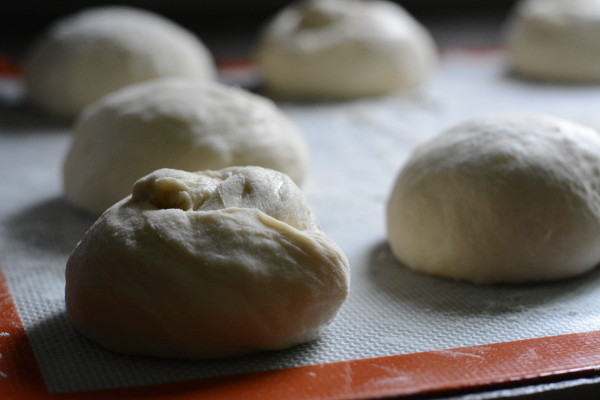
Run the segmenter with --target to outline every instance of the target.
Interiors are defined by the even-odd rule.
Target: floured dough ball
[[[79,117],[75,127],[72,143],[63,167],[65,198],[80,208],[99,214],[128,194],[136,180],[157,169],[165,167],[190,171],[222,168],[239,165],[258,165],[287,173],[296,183],[301,183],[308,170],[308,148],[301,133],[277,108],[271,101],[237,88],[232,88],[216,83],[202,83],[179,79],[162,79],[130,86],[105,96],[87,108]]]
[[[100,7],[90,9],[57,21],[36,44],[32,49],[25,66],[25,79],[27,94],[33,104],[50,113],[64,117],[73,117],[86,106],[105,94],[131,84],[156,78],[172,76],[208,80],[215,78],[216,72],[212,57],[202,43],[190,32],[163,17],[147,11],[126,7]]]
[[[508,28],[507,46],[514,70],[520,75],[536,79],[571,82],[600,82],[600,0],[527,0],[519,4],[515,11]]]
[[[266,88],[277,95],[290,98],[326,100],[331,99],[346,99],[382,95],[405,90],[421,85],[429,78],[437,61],[436,49],[430,34],[401,7],[389,1],[337,0],[309,0],[294,4],[281,11],[266,28],[260,40],[257,56],[257,62],[264,76]]]
[[[554,117],[534,115],[505,115],[482,118],[459,125],[418,148],[399,174],[387,205],[387,222],[389,243],[395,256],[410,268],[429,274],[484,284],[499,283],[515,283],[552,280],[574,276],[592,269],[600,262],[600,135],[593,129]]]
[[[222,170],[193,173],[162,168],[139,180],[133,188],[133,194],[106,211],[84,236],[68,260],[66,274],[66,302],[68,314],[76,327],[87,337],[108,349],[129,354],[190,359],[197,359],[235,356],[258,351],[282,349],[314,339],[334,317],[347,295],[349,286],[349,269],[347,260],[337,245],[324,234],[299,190],[285,174],[258,167],[235,167]]]

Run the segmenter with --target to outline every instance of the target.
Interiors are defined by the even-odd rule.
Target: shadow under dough
[[[0,122],[1,120],[0,132],[5,133],[19,134],[19,135],[35,131],[42,131],[50,133],[57,132],[63,132],[72,128],[73,121],[50,116],[39,111],[26,103],[19,103],[13,104],[4,104],[0,103]]]
[[[503,314],[518,313],[525,309],[538,307],[555,302],[564,296],[570,296],[574,293],[586,294],[600,285],[600,268],[578,277],[551,282],[538,283],[495,285],[480,285],[438,277],[430,276],[413,270],[396,260],[387,242],[383,241],[375,245],[369,253],[368,277],[381,293],[393,302],[409,303],[413,306],[424,310],[440,312],[445,314],[470,316],[480,314]]]
[[[23,210],[10,218],[7,223],[7,230],[10,237],[14,240],[25,244],[34,248],[59,254],[69,254],[95,220],[96,216],[77,210],[61,197],[53,197],[42,201]]]

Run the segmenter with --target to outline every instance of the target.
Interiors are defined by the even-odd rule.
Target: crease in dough
[[[107,210],[84,236],[67,262],[65,294],[68,314],[76,327],[87,337],[108,349],[128,354],[189,359],[228,357],[259,351],[282,349],[317,338],[332,320],[348,294],[350,276],[348,262],[340,248],[325,235],[298,189],[285,174],[257,167],[235,167],[222,170],[193,173],[162,168],[135,183],[132,195]],[[227,200],[212,201],[225,196]],[[220,187],[227,188],[217,195]]]

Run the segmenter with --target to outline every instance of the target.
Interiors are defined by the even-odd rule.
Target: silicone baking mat
[[[210,398],[218,395],[233,398],[361,398],[387,395],[420,394],[592,372],[600,365],[599,271],[566,281],[538,285],[486,287],[428,277],[408,270],[393,259],[385,241],[384,205],[396,173],[414,146],[456,123],[472,117],[499,112],[534,112],[558,115],[600,126],[595,116],[600,106],[600,87],[550,85],[521,81],[507,74],[502,52],[460,52],[446,52],[436,76],[428,89],[415,94],[340,103],[278,105],[306,134],[312,157],[310,180],[303,189],[325,231],[342,247],[351,262],[352,292],[336,319],[319,340],[287,350],[232,359],[192,362],[121,356],[101,349],[78,334],[70,325],[64,310],[64,266],[70,251],[94,219],[68,205],[61,196],[60,170],[70,137],[69,126],[49,122],[20,104],[19,81],[4,79],[0,134],[0,186],[3,192],[0,207],[0,264],[4,279],[1,293],[3,318],[0,327],[0,393],[43,398],[69,393],[80,399],[83,391],[92,398],[136,397]]]

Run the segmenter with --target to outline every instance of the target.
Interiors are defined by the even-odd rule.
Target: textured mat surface
[[[69,324],[64,309],[64,267],[68,254],[94,219],[72,208],[61,197],[60,171],[70,135],[68,126],[47,121],[14,101],[19,89],[11,82],[3,82],[1,89],[6,107],[0,109],[0,184],[0,263],[50,391],[61,392],[143,385],[238,373],[411,353],[596,330],[600,330],[599,292],[600,270],[574,280],[538,285],[481,287],[429,277],[412,272],[394,260],[385,242],[384,205],[397,171],[414,146],[465,118],[500,112],[540,112],[562,116],[600,126],[595,116],[600,106],[600,88],[558,86],[520,81],[507,74],[500,53],[446,53],[438,75],[425,93],[336,104],[279,104],[305,133],[312,152],[312,172],[304,191],[325,231],[344,248],[352,266],[352,293],[336,319],[320,340],[285,351],[261,354],[230,360],[187,362],[128,357],[107,352],[82,337]]]

